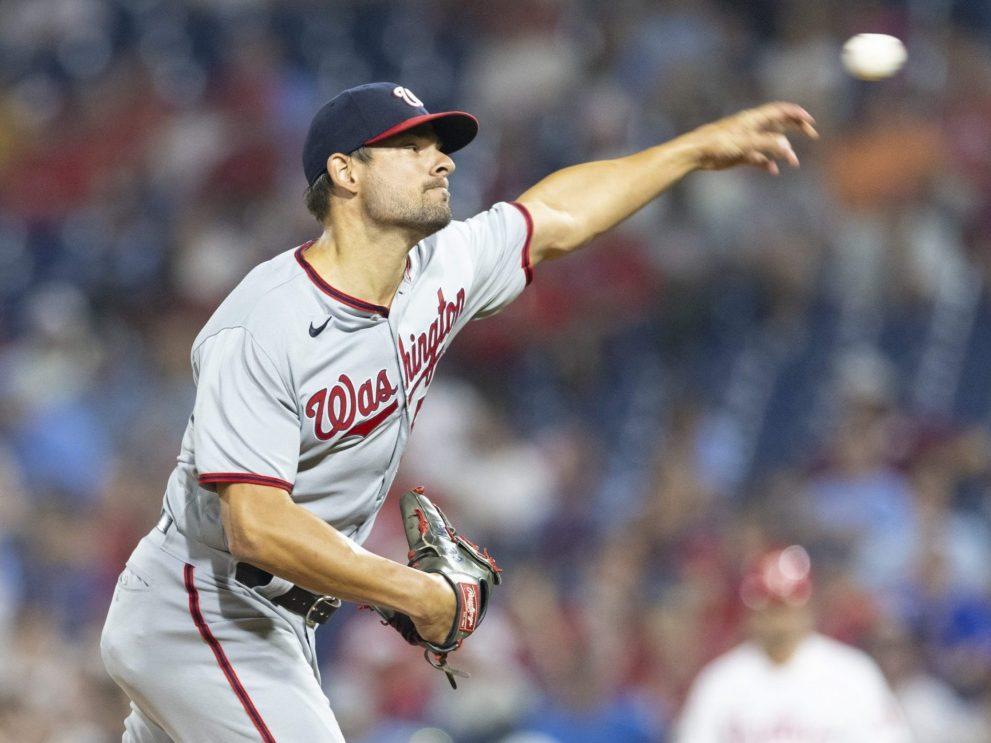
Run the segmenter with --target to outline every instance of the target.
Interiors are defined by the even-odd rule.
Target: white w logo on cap
[[[409,105],[415,107],[423,107],[423,103],[409,89],[402,86],[397,86],[393,91],[393,95],[402,99]]]

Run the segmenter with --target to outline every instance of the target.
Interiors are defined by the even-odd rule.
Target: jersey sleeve
[[[192,421],[194,454],[199,483],[207,487],[221,483],[247,483],[277,487],[291,493],[296,474],[300,442],[300,422],[294,395],[273,361],[245,328],[233,327],[221,331],[199,345],[193,355],[197,387]]]
[[[472,291],[467,298],[466,311],[468,318],[482,318],[497,313],[517,297],[532,280],[532,268],[530,262],[530,242],[533,230],[532,218],[525,206],[514,202],[501,202],[465,222],[473,269]]]

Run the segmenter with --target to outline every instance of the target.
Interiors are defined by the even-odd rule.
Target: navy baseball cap
[[[379,82],[352,87],[337,95],[318,111],[311,122],[303,150],[303,165],[308,184],[312,185],[326,170],[327,157],[336,152],[347,154],[362,146],[375,143],[430,121],[441,142],[440,150],[448,154],[464,147],[474,139],[478,130],[478,121],[473,115],[460,111],[429,113],[422,103],[409,89],[395,83]]]

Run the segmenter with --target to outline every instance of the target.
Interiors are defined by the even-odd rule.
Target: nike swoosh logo
[[[309,333],[311,337],[316,337],[324,330],[331,320],[333,318],[328,317],[322,325],[315,327],[311,321],[309,328]]]

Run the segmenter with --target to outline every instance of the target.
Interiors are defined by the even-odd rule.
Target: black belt
[[[294,586],[288,592],[270,599],[273,603],[303,617],[307,625],[311,628],[328,620],[341,605],[340,599],[334,597],[315,594],[298,586]],[[273,578],[272,574],[247,563],[237,563],[235,579],[250,588],[267,585]]]
[[[288,592],[270,599],[274,603],[303,617],[310,628],[327,621],[330,617],[341,605],[340,599],[330,596],[323,596],[315,594],[297,586],[293,586]],[[275,577],[270,573],[247,563],[237,563],[235,579],[250,588],[267,585]],[[167,533],[174,523],[174,519],[163,509],[161,516],[155,527],[163,533]]]

